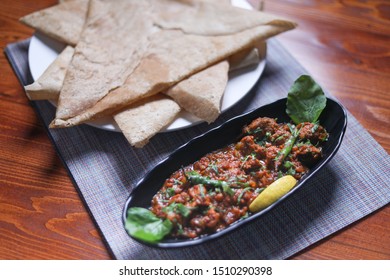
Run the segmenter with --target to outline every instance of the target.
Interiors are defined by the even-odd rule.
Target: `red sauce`
[[[194,163],[172,174],[152,200],[151,211],[161,218],[168,218],[174,226],[171,236],[175,237],[194,238],[220,230],[224,228],[249,214],[248,207],[261,191],[281,176],[289,174],[299,180],[322,156],[321,145],[327,139],[328,135],[324,128],[317,124],[307,123],[299,124],[296,128],[289,124],[279,124],[272,118],[259,118],[243,128],[243,136],[239,142],[208,154],[204,156]],[[294,131],[299,131],[289,152],[283,159],[282,155],[292,138]]]

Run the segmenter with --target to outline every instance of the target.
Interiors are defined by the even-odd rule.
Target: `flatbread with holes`
[[[278,18],[258,11],[250,11],[225,5],[221,5],[199,1],[185,1],[162,0],[150,2],[154,13],[149,19],[153,21],[153,26],[161,26],[148,39],[148,47],[137,67],[127,78],[123,85],[109,89],[95,104],[80,113],[70,114],[66,109],[66,114],[57,114],[55,120],[51,123],[51,127],[64,127],[76,125],[101,116],[114,114],[132,103],[144,98],[166,90],[181,81],[200,71],[225,59],[232,55],[250,47],[257,42],[268,38],[295,27],[293,23]],[[186,16],[180,16],[175,24],[169,20],[168,13],[171,17],[177,12]],[[192,20],[193,25],[197,25],[200,17],[204,22],[197,29],[188,23]],[[208,29],[204,28],[205,24],[211,27]],[[95,33],[95,40],[100,36]],[[100,1],[91,0],[91,3]],[[235,17],[231,18],[234,13]]]
[[[177,92],[170,95],[181,105],[208,122],[214,121],[219,112],[220,99],[224,91],[227,79],[227,71],[237,65],[241,67],[246,65],[239,53],[246,48],[253,48],[257,40],[262,40],[294,27],[292,23],[265,14],[258,18],[246,16],[244,22],[228,19],[233,14],[245,12],[223,4],[200,0],[173,1],[175,0],[145,1],[141,4],[134,0],[115,1],[116,8],[107,0],[91,0],[90,5],[85,6],[89,13],[77,13],[82,21],[75,21],[86,28],[72,39],[61,39],[69,44],[76,44],[76,53],[69,67],[71,74],[67,74],[64,84],[73,84],[61,91],[61,102],[57,111],[56,120],[52,122],[52,127],[60,127],[78,124],[110,113],[118,123],[122,123],[121,129],[129,129],[124,124],[135,117],[130,113],[145,105],[147,100],[153,100],[153,104],[172,104],[170,115],[163,105],[160,110],[168,115],[165,121],[170,121],[177,112],[177,104],[168,98],[153,98],[160,92]],[[138,24],[144,27],[139,34],[144,44],[137,45],[129,52],[131,59],[123,59],[124,65],[118,66],[124,52],[115,53],[117,40],[129,30],[130,25],[139,27]],[[200,63],[190,64],[196,59],[194,55],[186,56],[179,50],[179,59],[170,57],[169,46],[165,43],[159,44],[165,40],[172,40],[174,47],[188,47],[190,53],[194,54],[191,44],[200,42],[201,48],[194,52],[200,54]],[[144,5],[142,12],[146,19],[142,22],[136,19],[130,23],[125,24],[121,18],[125,5]],[[231,42],[232,37],[259,26],[258,32],[263,34],[254,36],[243,44],[238,44],[230,48],[222,48],[222,53],[216,46]],[[196,100],[201,104],[202,99],[199,93],[199,85],[196,80],[202,83],[204,89],[207,85],[216,89],[210,96],[204,95],[203,101],[209,99],[207,113],[202,115],[200,109],[187,100]],[[73,86],[74,79],[79,74],[83,82],[88,81],[92,88]],[[142,85],[134,97],[129,89],[138,76]],[[167,81],[162,81],[154,76],[159,69],[162,77],[168,77]],[[108,19],[118,19],[115,23],[105,21],[104,11],[108,11]],[[103,53],[97,42],[111,42],[112,48],[103,43]],[[128,45],[119,40],[123,50],[129,51]],[[208,50],[206,37],[212,53],[203,54],[203,50]],[[40,95],[29,95],[33,98],[45,98],[41,91]],[[172,22],[171,17],[179,14],[178,21]],[[114,25],[119,23],[122,28],[117,32]],[[195,19],[203,22],[198,25],[192,24]],[[77,1],[63,1],[59,6]],[[249,63],[259,58],[249,56]],[[56,34],[51,34],[49,29],[46,34],[55,38]],[[117,81],[113,81],[114,73],[118,73]],[[147,143],[150,136],[145,133],[144,138]],[[219,68],[222,71],[215,75],[215,68]],[[128,140],[132,143],[144,143],[141,141]],[[215,40],[211,37],[223,38],[228,40]],[[88,63],[97,64],[93,67],[88,68]],[[151,136],[159,131],[151,129]],[[100,83],[99,77],[103,77],[104,82]],[[90,73],[91,79],[83,75]],[[90,88],[102,90],[98,93]],[[104,67],[108,62],[112,67]],[[215,17],[210,19],[210,15],[218,15]],[[176,65],[178,69],[169,69]],[[118,98],[123,98],[122,102],[118,102]],[[159,123],[160,127],[168,125]],[[179,65],[183,60],[185,65]],[[116,95],[113,102],[113,92]],[[226,67],[228,61],[230,66]],[[129,135],[124,132],[130,140]],[[199,75],[204,77],[199,79]]]
[[[75,48],[75,52],[66,74],[63,86],[60,93],[56,114],[56,118],[67,118],[81,113],[87,108],[92,106],[112,90],[122,85],[126,79],[138,65],[148,45],[148,37],[153,29],[153,22],[147,19],[149,15],[147,12],[149,8],[147,2],[134,0],[109,1],[91,0],[89,7],[87,20],[79,41]]]
[[[125,109],[125,110],[114,115],[114,119],[120,129],[130,144],[137,148],[141,148],[148,143],[153,136],[162,130],[174,120],[181,110],[180,106],[175,102],[163,94],[158,94],[135,103],[131,106]]]
[[[259,53],[256,47],[251,50],[247,50],[239,53],[229,58],[229,69],[218,67],[223,73],[216,73],[213,66],[209,71],[208,67],[200,72],[201,80],[197,74],[194,78],[190,77],[184,80],[182,85],[180,82],[168,91],[171,97],[177,102],[186,110],[192,113],[199,118],[211,123],[220,112],[221,99],[223,95],[227,80],[226,78],[228,70],[234,70],[258,63],[259,59]],[[50,26],[60,25],[64,26],[68,29],[74,29],[72,33],[81,32],[81,27],[76,25],[84,21],[86,16],[87,5],[72,5],[68,6],[61,4],[55,8],[50,9],[50,13],[46,12],[38,12],[26,17],[32,19],[32,24],[39,25],[45,22],[45,25],[39,27],[46,35],[55,37],[62,36],[61,32],[63,28],[56,28],[58,34],[50,30],[45,31],[45,27]],[[158,24],[167,25],[166,20],[173,16],[172,12],[176,9],[180,10],[183,6],[183,3],[172,5],[168,5],[171,9],[163,13],[160,20],[157,20]],[[84,15],[84,19],[70,23],[66,20],[61,21],[57,20],[64,14],[71,11],[73,9],[74,14],[80,16]],[[211,10],[207,9],[207,5],[201,5],[199,14],[204,17],[208,16]],[[38,15],[42,16],[42,14],[47,14],[43,21],[34,22]],[[183,29],[188,31],[190,25],[188,21],[186,22],[184,17]],[[196,33],[204,33],[201,27],[200,30],[192,30]],[[200,101],[199,105],[193,104],[194,99]],[[218,4],[229,4],[230,1],[223,2],[219,1]],[[69,0],[64,2],[73,2],[78,0]],[[66,42],[73,45],[76,42]],[[218,28],[215,32],[221,32]],[[85,11],[80,14],[80,10]],[[206,105],[213,106],[208,108]],[[210,96],[206,95],[210,92]],[[36,97],[40,98],[38,94]],[[208,88],[213,90],[207,90]]]
[[[221,100],[226,88],[228,77],[229,65],[228,61],[225,60],[219,63],[218,63],[183,80],[171,88],[165,93],[177,102],[180,106],[200,119],[208,122],[209,123],[214,122],[216,118],[220,115],[221,109]]]

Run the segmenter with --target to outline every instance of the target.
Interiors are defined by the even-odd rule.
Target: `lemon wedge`
[[[297,181],[294,177],[290,175],[286,175],[278,179],[272,183],[264,190],[253,200],[249,206],[249,210],[252,212],[257,212],[267,207],[272,204],[280,198],[287,193],[296,185]]]

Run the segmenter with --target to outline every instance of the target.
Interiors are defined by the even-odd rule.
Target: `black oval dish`
[[[258,117],[266,117],[277,118],[278,122],[288,122],[291,120],[285,112],[287,99],[285,98],[261,107],[243,115],[232,118],[220,126],[209,131],[183,145],[161,162],[142,179],[133,190],[126,203],[123,215],[123,222],[125,222],[128,208],[133,207],[140,207],[149,208],[153,196],[162,186],[165,180],[175,171],[181,167],[192,163],[199,159],[206,154],[234,142],[238,141],[242,128],[253,120]],[[328,98],[326,107],[320,117],[320,124],[326,128],[330,135],[328,140],[323,147],[323,156],[322,160],[312,167],[310,171],[301,178],[296,186],[288,193],[276,202],[267,208],[259,212],[255,213],[244,219],[237,221],[225,229],[209,235],[194,239],[165,239],[158,243],[151,244],[136,240],[142,243],[155,247],[162,248],[175,248],[199,244],[212,240],[228,233],[239,227],[249,223],[270,210],[276,205],[280,203],[287,197],[291,195],[304,184],[307,180],[313,176],[335,155],[341,144],[347,125],[347,115],[345,110],[340,104],[333,100]]]

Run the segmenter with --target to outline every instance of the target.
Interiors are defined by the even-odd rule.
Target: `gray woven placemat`
[[[121,216],[125,202],[133,186],[146,172],[181,144],[208,130],[210,126],[204,124],[174,132],[162,133],[153,138],[148,146],[142,149],[132,149],[121,134],[102,130],[85,125],[67,129],[47,130],[72,179],[81,196],[100,229],[109,249],[116,259],[285,259],[314,243],[350,224],[385,205],[390,202],[390,190],[386,175],[390,169],[389,155],[349,113],[347,131],[340,150],[327,166],[312,180],[282,204],[255,222],[211,243],[188,248],[171,250],[154,249],[140,244],[128,237],[122,225]],[[286,92],[297,77],[307,73],[276,39],[271,39],[268,44],[267,65],[264,73],[251,92],[240,102],[221,116],[213,127],[234,116],[286,96]],[[24,85],[32,82],[27,60],[29,39],[8,45],[5,52],[20,81]],[[53,118],[55,110],[51,104],[45,101],[32,103],[46,127]]]

